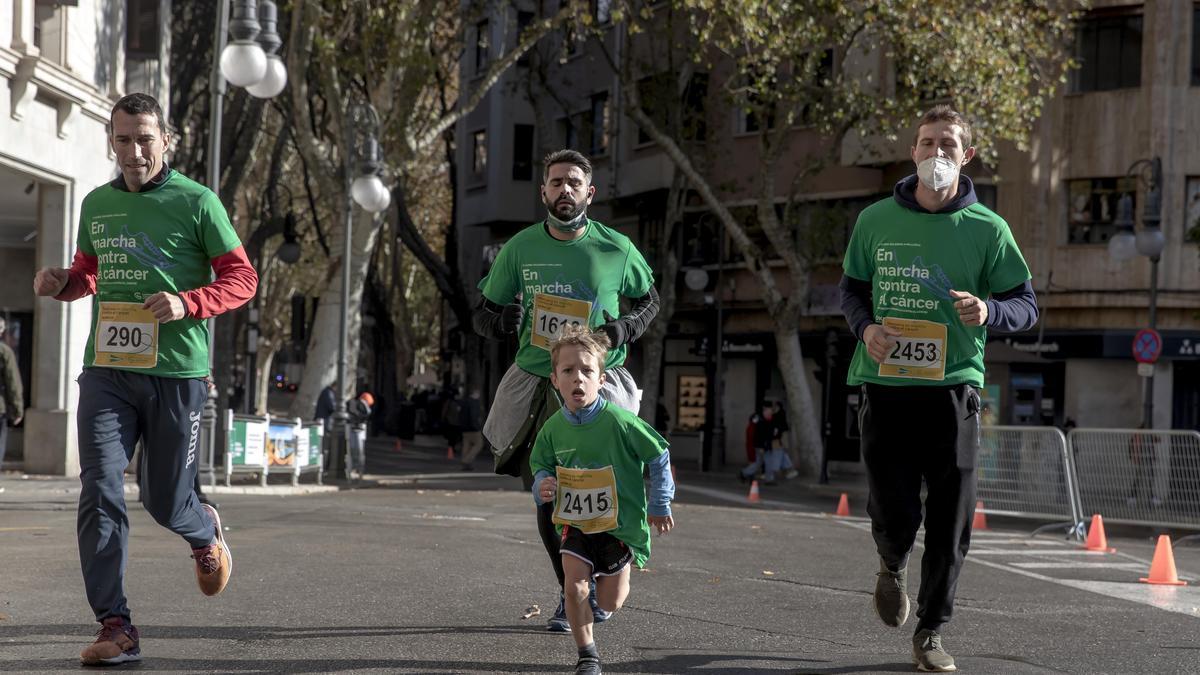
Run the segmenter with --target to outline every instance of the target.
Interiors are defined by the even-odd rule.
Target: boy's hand
[[[660,535],[665,534],[670,532],[674,525],[673,517],[669,515],[663,516],[648,515],[647,519],[650,526],[657,529]]]
[[[543,504],[553,502],[557,491],[557,482],[555,477],[548,477],[543,479],[539,485],[539,495]]]

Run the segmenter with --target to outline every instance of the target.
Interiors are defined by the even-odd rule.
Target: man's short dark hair
[[[113,118],[118,110],[130,115],[150,114],[154,115],[161,133],[166,134],[167,128],[161,106],[155,98],[146,93],[132,93],[124,96],[116,102],[110,114],[109,132],[111,136],[113,125]]]
[[[924,113],[917,124],[913,142],[914,147],[919,139],[920,128],[928,124],[945,121],[960,127],[961,131],[960,136],[964,150],[971,147],[972,137],[971,125],[965,116],[946,104],[939,104]]]
[[[543,159],[543,183],[548,181],[549,170],[552,165],[565,163],[574,165],[581,169],[589,183],[591,182],[592,170],[592,166],[590,160],[584,155],[576,150],[566,149],[562,149],[550,153]]]

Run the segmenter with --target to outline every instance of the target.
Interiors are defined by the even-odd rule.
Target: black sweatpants
[[[927,487],[924,509],[925,536],[917,614],[917,630],[928,629],[937,630],[951,619],[957,582],[969,545],[976,493],[975,470],[980,431],[978,390],[969,385],[945,386],[889,386],[865,384],[860,412],[861,447],[869,484],[868,512],[872,521],[872,533],[880,556],[890,569],[897,570],[906,566],[922,519],[921,489],[923,480]]]

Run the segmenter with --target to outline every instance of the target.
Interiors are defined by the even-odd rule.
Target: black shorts
[[[592,569],[592,576],[612,576],[617,574],[632,561],[633,555],[629,548],[622,542],[607,532],[592,534],[586,534],[575,528],[563,526],[560,553],[578,558],[589,564]]]

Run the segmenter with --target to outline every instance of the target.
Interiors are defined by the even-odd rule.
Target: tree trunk
[[[247,392],[248,396],[253,395],[253,412],[257,415],[262,415],[269,411],[268,401],[270,389],[272,388],[271,375],[273,360],[278,348],[260,339],[257,354],[255,380],[257,384],[254,393]],[[297,415],[293,412],[291,415],[309,419],[312,411],[310,409],[309,414]]]
[[[777,365],[783,377],[786,392],[790,441],[789,452],[795,447],[797,469],[808,476],[819,476],[822,447],[822,443],[818,425],[819,412],[815,406],[808,380],[797,327],[794,319],[789,321],[784,317],[775,317],[775,337],[777,356]]]
[[[346,261],[340,250],[344,234],[337,228],[337,246],[334,250],[336,257],[328,269],[333,276],[320,296],[313,327],[313,334],[305,361],[305,374],[289,414],[306,418],[312,415],[319,392],[328,384],[336,381],[342,295],[342,266]],[[363,289],[375,239],[384,219],[355,207],[350,258],[350,285],[348,323],[348,340],[346,350],[346,382],[339,401],[349,398],[357,391],[358,348],[361,334],[361,313]],[[341,217],[344,224],[344,210]]]

